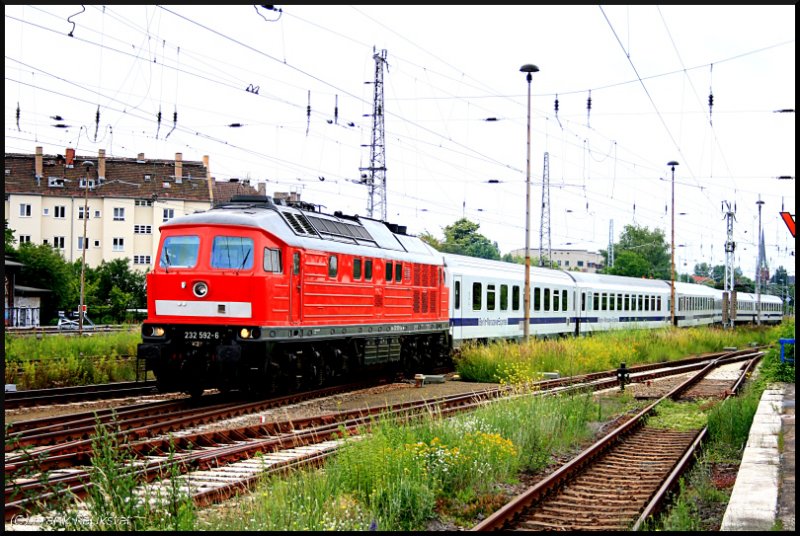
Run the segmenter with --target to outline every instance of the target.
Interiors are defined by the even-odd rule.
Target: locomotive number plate
[[[216,340],[220,339],[220,333],[217,331],[186,331],[184,334],[184,340]]]

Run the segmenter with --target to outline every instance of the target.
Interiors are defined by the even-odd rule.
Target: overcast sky
[[[367,215],[368,190],[356,181],[370,160],[375,63],[372,49],[385,50],[389,68],[383,71],[388,220],[441,238],[443,228],[466,216],[505,253],[525,245],[528,86],[521,65],[537,64],[531,85],[531,249],[538,256],[545,152],[549,160],[551,248],[606,250],[612,221],[615,242],[630,223],[662,230],[670,243],[672,174],[667,162],[674,160],[676,269],[685,274],[697,263],[724,264],[726,232],[723,202],[735,207],[736,265],[753,279],[756,265],[759,197],[763,200],[761,219],[770,270],[781,265],[794,275],[794,241],[778,212],[795,213],[795,6],[274,6],[282,11],[252,6],[5,6],[5,148],[6,152],[64,154],[66,146],[95,159],[99,148],[114,157],[174,158],[176,152],[195,162],[208,154],[212,174],[219,179],[244,178],[267,183],[267,192],[298,190],[306,201],[324,205],[323,211]]]

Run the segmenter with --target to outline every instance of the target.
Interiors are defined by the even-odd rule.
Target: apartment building
[[[604,267],[604,257],[599,253],[582,250],[552,249],[551,254],[552,260],[557,263],[558,267],[566,271],[596,272]],[[525,249],[518,249],[510,252],[512,255],[525,257]],[[531,257],[538,257],[539,251],[538,247],[535,249],[531,248]]]
[[[34,155],[5,153],[5,198],[4,209],[9,228],[14,229],[18,244],[24,242],[47,244],[61,251],[67,261],[80,260],[85,249],[87,266],[96,267],[104,260],[130,258],[132,268],[143,271],[154,264],[160,235],[159,227],[174,217],[208,209],[215,201],[226,200],[236,193],[252,195],[259,193],[246,182],[235,179],[218,184],[210,174],[208,155],[201,161],[183,161],[181,153],[176,153],[174,160],[147,159],[142,152],[135,158],[106,158],[104,149],[92,156],[77,156],[74,149],[67,148],[64,155],[44,155],[38,146]]]

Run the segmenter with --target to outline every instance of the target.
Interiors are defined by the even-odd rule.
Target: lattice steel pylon
[[[608,264],[609,268],[613,267],[615,259],[614,250],[614,222],[611,218],[609,228],[609,235],[608,258]]]
[[[544,152],[544,162],[542,186],[542,200],[539,255],[539,266],[545,266],[545,257],[544,253],[546,252],[547,266],[550,266],[552,256],[551,249],[550,205],[549,194],[549,152]]]
[[[368,187],[369,193],[367,210],[369,218],[374,218],[376,211],[382,221],[386,221],[387,217],[385,142],[384,111],[383,70],[384,65],[388,66],[386,49],[382,49],[379,54],[374,47],[373,58],[375,62],[375,76],[374,85],[372,134],[370,148],[370,166],[359,168],[362,173],[360,182]]]

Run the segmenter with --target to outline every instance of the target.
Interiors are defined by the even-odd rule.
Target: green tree
[[[126,316],[126,308],[146,308],[145,274],[131,269],[129,258],[101,262],[97,268],[91,269],[87,268],[86,277],[86,303],[93,307],[96,313],[95,320],[103,323],[102,316],[107,315],[114,321],[119,322],[124,321]]]
[[[496,260],[501,259],[499,248],[496,242],[491,242],[488,238],[477,232],[480,225],[463,218],[444,228],[445,239],[441,241],[433,237],[429,233],[425,233],[419,237],[440,251],[450,253]]]
[[[782,266],[778,266],[780,267],[776,268],[770,281],[771,283],[779,285],[786,285],[788,282],[788,271]]]
[[[67,311],[73,309],[79,300],[79,279],[75,278],[73,271],[60,252],[45,244],[37,245],[25,243],[18,248],[18,261],[24,264],[17,280],[18,284],[28,285],[50,290],[52,294],[42,299],[41,320],[43,324],[56,317],[59,309]]]
[[[702,262],[704,263],[695,264],[694,269],[694,275],[706,277],[712,277],[712,267],[708,263]]]
[[[634,277],[643,277],[667,280],[671,280],[671,263],[670,246],[666,243],[663,231],[659,229],[649,230],[649,228],[632,225],[626,225],[620,237],[619,243],[615,243],[615,267],[608,266],[608,252],[604,250],[599,251],[603,255],[606,268],[603,273],[619,275],[628,275]],[[618,268],[619,259],[629,250],[647,263],[643,264],[634,257],[626,256],[626,263]],[[640,271],[634,271],[634,267],[638,267]],[[622,273],[623,270],[630,273]]]
[[[14,246],[16,242],[14,230],[8,227],[8,221],[6,218],[4,221],[5,228],[4,226],[5,240],[4,251],[6,255],[12,256],[15,251]]]
[[[606,273],[617,275],[632,277],[641,277],[649,273],[650,269],[650,265],[646,259],[641,255],[633,250],[625,250],[616,255],[614,267],[606,270]]]

